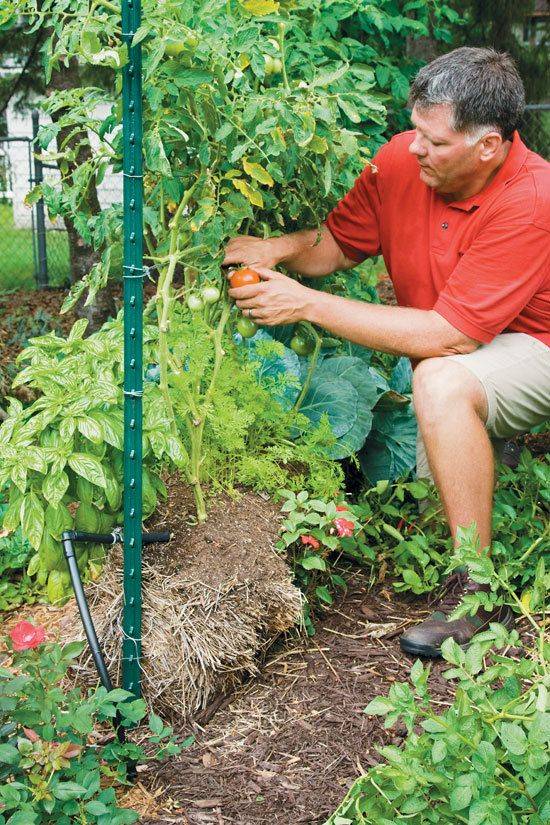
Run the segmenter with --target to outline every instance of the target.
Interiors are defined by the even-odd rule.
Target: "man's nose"
[[[422,143],[417,134],[409,147],[409,151],[413,154],[417,156],[425,156],[427,153],[427,149]]]

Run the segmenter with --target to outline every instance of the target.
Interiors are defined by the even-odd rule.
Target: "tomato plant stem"
[[[200,384],[194,385],[192,396],[189,400],[190,414],[186,416],[186,422],[190,444],[190,462],[189,479],[193,488],[198,522],[204,522],[207,517],[204,495],[201,483],[201,468],[204,461],[203,448],[204,428],[211,401],[216,385],[223,357],[225,353],[222,344],[224,331],[230,314],[230,304],[224,304],[216,329],[210,331],[214,347],[214,364],[208,385],[201,399],[198,397],[200,393]]]
[[[305,322],[305,324],[315,339],[315,346],[309,358],[310,359],[307,374],[301,391],[293,407],[293,412],[298,412],[309,389],[311,384],[312,377],[316,367],[322,343],[322,338],[317,332],[311,324]]]
[[[285,31],[284,24],[279,24],[278,29],[279,34],[277,39],[280,47],[281,58],[282,68],[282,74],[284,86],[286,91],[291,92],[287,74],[286,63],[286,59],[285,44],[284,39]]]

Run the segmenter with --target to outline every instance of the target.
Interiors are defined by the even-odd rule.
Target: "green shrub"
[[[130,741],[119,742],[115,734],[115,716],[123,729],[142,722],[147,712],[141,699],[130,701],[132,694],[119,689],[108,692],[103,686],[85,693],[79,688],[64,690],[62,683],[68,669],[82,650],[83,643],[72,643],[62,646],[56,643],[44,643],[44,630],[24,622],[12,629],[13,669],[0,668],[0,825],[22,825],[94,823],[98,825],[120,825],[137,821],[139,817],[135,811],[117,806],[115,789],[127,783],[127,763],[160,758],[178,753],[182,748],[173,741],[171,728],[165,726],[160,718],[151,713],[148,717],[150,750],[154,755],[147,755],[142,747]],[[100,729],[101,737],[92,735]]]

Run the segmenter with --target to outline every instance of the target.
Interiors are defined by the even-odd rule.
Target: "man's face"
[[[450,106],[445,104],[420,109],[416,106],[412,109],[411,120],[417,134],[409,148],[410,152],[416,156],[420,167],[420,178],[424,183],[442,194],[456,194],[471,184],[479,174],[483,165],[480,159],[482,141],[478,141],[472,145],[467,142],[468,135],[454,130],[451,125],[452,121],[452,111]]]

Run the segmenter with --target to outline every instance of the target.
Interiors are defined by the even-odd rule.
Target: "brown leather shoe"
[[[498,606],[492,612],[480,608],[475,615],[468,615],[456,620],[449,620],[448,617],[460,603],[465,595],[485,590],[489,590],[489,586],[476,583],[465,572],[457,571],[446,579],[436,611],[429,618],[402,634],[400,644],[403,651],[412,655],[433,658],[441,658],[441,644],[451,636],[461,647],[466,648],[476,633],[488,627],[491,622],[497,622],[509,629],[514,625],[513,613],[508,606]]]

